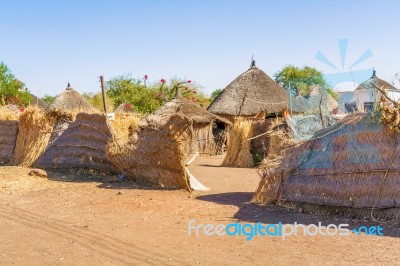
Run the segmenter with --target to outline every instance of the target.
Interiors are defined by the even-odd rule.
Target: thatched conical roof
[[[99,111],[91,105],[83,96],[72,88],[68,82],[68,86],[65,91],[61,93],[49,107],[49,108],[53,108],[65,110],[77,110],[80,112],[96,113]]]
[[[307,97],[301,96],[294,97],[290,100],[292,101],[289,105],[293,112],[302,113],[314,113],[319,112],[320,104],[323,111],[327,111],[331,112],[337,108],[338,108],[338,104],[336,100],[323,88],[317,86],[311,91],[310,95],[306,96]]]
[[[376,72],[377,71],[373,70],[373,73],[370,79],[367,80],[360,84],[356,89],[356,91],[365,90],[376,90],[376,87],[374,86],[378,86],[380,88],[382,88],[392,90],[399,90],[391,84],[383,80],[376,76]]]
[[[211,113],[202,107],[185,98],[181,96],[179,89],[177,91],[173,99],[169,101],[164,104],[153,113],[154,115],[162,117],[168,117],[177,113],[180,113],[186,116],[192,120],[196,123],[201,124],[209,124],[215,121],[221,122],[230,126],[231,122],[230,121],[212,113]]]
[[[215,114],[226,115],[255,115],[261,112],[272,113],[280,112],[287,107],[288,101],[288,96],[286,91],[264,72],[253,65],[250,69],[243,73],[227,86],[216,99],[212,102],[208,108],[209,111]]]
[[[29,92],[30,101],[30,105],[35,106],[37,106],[41,108],[47,108],[48,106],[48,104],[41,99],[34,95],[30,93]]]

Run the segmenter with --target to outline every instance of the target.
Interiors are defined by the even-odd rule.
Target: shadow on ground
[[[361,226],[375,226],[380,225],[383,229],[384,236],[396,237],[400,237],[400,226],[398,223],[386,222],[379,223],[370,220],[354,219],[350,217],[343,217],[338,215],[324,214],[301,213],[279,206],[274,205],[268,206],[263,206],[250,203],[253,193],[247,192],[233,192],[229,193],[213,194],[199,196],[195,199],[225,205],[233,205],[239,207],[233,218],[238,220],[240,222],[251,222],[255,223],[260,222],[264,224],[278,224],[279,222],[291,224],[295,222],[299,224],[318,224],[319,221],[323,225],[333,224],[337,225],[342,224],[349,224],[349,229],[359,228]]]
[[[128,189],[151,190],[172,190],[170,189],[165,189],[154,187],[147,183],[141,183],[127,180],[121,181],[117,175],[111,175],[95,173],[78,172],[72,172],[67,170],[63,171],[57,170],[59,171],[48,171],[48,180],[59,182],[67,182],[86,183],[90,183],[94,182],[97,183],[101,183],[96,187],[104,189],[113,189],[117,190],[122,189]]]

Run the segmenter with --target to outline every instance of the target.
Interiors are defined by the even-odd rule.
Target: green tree
[[[25,87],[24,83],[15,78],[15,77],[5,64],[2,62],[0,62],[0,105],[4,105],[13,104],[20,106],[25,106],[29,104],[30,99],[29,92],[23,88]]]
[[[107,94],[113,101],[115,107],[125,102],[130,103],[135,110],[143,114],[147,114],[153,112],[165,102],[170,100],[175,94],[177,87],[181,90],[182,96],[202,106],[206,107],[209,103],[209,99],[204,94],[200,85],[189,81],[176,78],[172,79],[168,82],[163,79],[157,82],[151,83],[146,80],[146,84],[140,79],[136,79],[129,75],[127,76],[121,76],[113,78],[107,82]]]
[[[92,106],[101,111],[104,111],[102,94],[101,92],[96,93],[90,92],[92,93],[83,93],[82,95]],[[107,108],[107,112],[112,112],[114,109],[114,104],[112,100],[108,97],[106,97]]]
[[[55,96],[45,95],[45,96],[41,98],[41,99],[49,105],[53,103],[54,103],[54,102],[56,98]]]
[[[155,90],[144,85],[141,80],[135,79],[130,76],[120,76],[114,78],[107,82],[107,95],[113,100],[114,106],[118,106],[123,103],[127,102],[131,103],[134,109],[139,112],[143,114],[151,113],[159,107],[161,103],[160,96],[162,96],[160,91]]]
[[[223,90],[221,89],[217,89],[213,91],[210,98],[211,101],[215,101],[213,100],[218,96],[220,95]]]
[[[309,95],[312,90],[315,86],[319,86],[326,89],[330,89],[324,77],[322,72],[314,68],[307,66],[300,68],[292,65],[288,65],[283,68],[274,75],[275,81],[279,84],[286,89],[289,89],[289,82],[292,94],[305,96]]]

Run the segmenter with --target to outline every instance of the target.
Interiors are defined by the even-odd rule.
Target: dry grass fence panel
[[[187,140],[192,138],[192,121],[187,117],[179,114],[175,114],[166,118],[149,117],[146,124],[141,126],[139,132],[128,141],[122,141],[114,140],[108,144],[108,157],[120,171],[124,173],[128,179],[134,180],[138,182],[146,183],[161,188],[178,189],[182,188],[190,190],[189,178],[185,170],[185,164],[186,154],[185,149]]]
[[[337,124],[318,133],[313,139],[294,146],[285,152],[286,156],[279,164],[272,167],[265,167],[261,172],[263,177],[253,198],[253,202],[267,204],[276,202],[302,204],[309,206],[324,206],[325,211],[329,206],[333,210],[340,208],[347,208],[354,209],[356,213],[360,210],[380,209],[380,217],[386,217],[384,209],[391,210],[389,217],[393,218],[400,214],[400,163],[400,138],[398,134],[390,135],[387,129],[370,117],[363,114],[347,117]]]
[[[108,126],[105,115],[80,113],[77,116],[75,121],[71,123],[65,131],[48,147],[44,153],[38,160],[35,165],[38,167],[57,169],[90,169],[112,174],[117,171],[107,158],[106,153],[106,146],[111,137],[111,133]]]
[[[0,164],[8,164],[12,159],[15,146],[18,133],[18,121],[6,120],[0,120]]]

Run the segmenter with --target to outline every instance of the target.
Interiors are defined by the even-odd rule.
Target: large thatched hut
[[[263,119],[269,114],[274,114],[284,112],[288,107],[288,95],[286,91],[263,71],[256,67],[253,60],[252,66],[245,72],[240,75],[224,89],[218,97],[212,102],[208,108],[208,111],[233,121],[236,116],[261,118]]]
[[[386,128],[377,119],[365,114],[357,114],[348,116],[333,126],[320,131],[310,140],[288,149],[284,154],[281,162],[275,167],[265,168],[261,172],[262,178],[252,201],[264,204],[278,203],[293,206],[305,211],[322,211],[357,214],[374,218],[400,219],[400,163],[400,134],[391,135]]]
[[[219,116],[209,112],[205,109],[182,96],[179,89],[177,89],[174,98],[164,104],[151,115],[157,116],[161,119],[165,119],[170,116],[176,114],[181,114],[189,118],[191,121],[193,129],[193,138],[187,140],[186,149],[187,153],[197,153],[195,152],[210,154],[214,155],[222,153],[226,135],[226,134],[232,122]]]
[[[83,96],[73,89],[70,85],[70,83],[68,83],[66,90],[56,97],[55,101],[49,106],[49,108],[54,109],[60,109],[64,111],[84,112],[89,113],[98,113],[99,111],[90,104]]]
[[[106,147],[112,136],[105,115],[93,114],[79,113],[74,122],[70,123],[67,128],[62,129],[62,133],[56,136],[52,135],[48,146],[44,153],[36,161],[35,166],[47,169],[84,169],[95,170],[106,173],[114,173],[117,171],[106,156]]]

